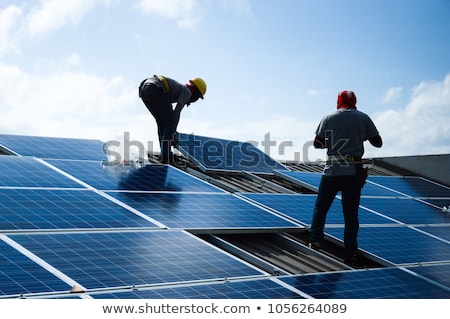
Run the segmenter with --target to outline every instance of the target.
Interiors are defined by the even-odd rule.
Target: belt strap
[[[350,162],[361,162],[361,159],[362,158],[351,155],[345,154],[347,155],[329,155],[328,157],[328,161],[332,162],[333,161],[337,161]]]
[[[169,84],[167,80],[164,76],[158,75],[157,77],[160,79],[163,84],[164,88],[166,94],[169,94],[170,90],[170,88]]]

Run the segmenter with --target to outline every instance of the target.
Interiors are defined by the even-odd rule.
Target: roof
[[[354,269],[342,263],[343,220],[338,199],[334,202],[327,219],[326,240],[320,252],[310,249],[305,243],[322,167],[316,164],[275,161],[247,143],[204,137],[200,138],[201,152],[191,147],[192,136],[186,135],[180,146],[176,166],[158,164],[157,155],[149,154],[148,158],[131,162],[111,163],[106,160],[101,140],[91,140],[5,135],[0,135],[0,247],[0,298],[223,298],[448,298],[450,294],[450,188],[430,177],[425,178],[398,164],[412,161],[374,160],[361,198],[360,215],[359,256],[364,262],[364,268]]]

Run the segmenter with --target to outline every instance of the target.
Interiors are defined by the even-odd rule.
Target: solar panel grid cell
[[[361,205],[376,211],[407,224],[431,224],[450,223],[450,221],[442,211],[438,209],[410,198],[361,198]]]
[[[140,167],[129,165],[103,165],[97,161],[77,161],[47,160],[48,163],[66,172],[85,183],[99,190],[126,190],[149,191],[208,192],[221,192],[223,191],[180,170],[164,165],[148,165]]]
[[[315,195],[283,194],[267,194],[249,193],[247,194],[243,194],[243,196],[269,207],[304,224],[310,224],[312,218],[316,197]],[[362,208],[359,209],[359,216],[360,224],[395,224],[395,221],[380,216]],[[336,198],[333,203],[327,215],[327,224],[344,225],[344,220],[340,199]]]
[[[60,291],[66,291],[70,289],[69,285],[64,282],[31,260],[27,257],[8,245],[4,241],[0,240],[0,296],[17,295],[23,294],[40,293]]]
[[[396,268],[386,268],[382,269],[344,272],[288,277],[280,279],[294,287],[307,293],[315,298],[330,299],[358,299],[381,298],[387,299],[422,298],[430,299],[435,298],[448,298],[448,291],[442,288]]]
[[[155,225],[94,192],[87,190],[62,190],[40,189],[3,189],[0,193],[0,230],[47,230],[95,228],[118,228],[141,227],[156,227]]]
[[[155,231],[151,232],[97,233],[50,234],[10,235],[13,240],[19,243],[44,260],[84,286],[89,289],[97,288],[116,287],[160,283],[180,282],[194,280],[261,275],[262,273],[182,232],[164,231]]]
[[[43,188],[47,187],[60,188],[82,188],[82,186],[63,175],[50,168],[31,157],[7,156],[0,156],[0,187],[38,187]]]
[[[298,299],[303,297],[276,283],[269,279],[256,279],[254,280],[236,281],[230,282],[225,281],[220,283],[202,284],[172,288],[147,289],[131,291],[103,294],[96,294],[90,295],[96,299],[108,299],[112,298],[123,299],[179,299]]]
[[[104,160],[106,157],[103,151],[103,141],[95,140],[68,138],[61,138],[14,135],[8,135],[0,134],[0,146],[2,145],[19,155],[26,156],[32,156],[40,158],[53,158],[68,159],[91,160]]]
[[[179,141],[178,146],[179,151],[199,164],[204,170],[221,171],[245,171],[259,173],[272,173],[274,169],[287,169],[283,165],[271,158],[256,147],[249,143],[214,138],[189,134],[179,133]]]
[[[212,229],[233,228],[296,228],[300,226],[275,215],[254,205],[232,195],[224,193],[220,194],[212,193],[207,194],[201,193],[116,193],[107,193],[119,200],[171,228],[195,229],[200,228]]]
[[[367,227],[361,228],[358,234],[358,243],[360,248],[388,261],[397,265],[414,263],[433,262],[445,262],[450,261],[450,245],[446,242],[427,235],[412,228],[406,227]],[[343,228],[326,228],[325,232],[343,241]]]

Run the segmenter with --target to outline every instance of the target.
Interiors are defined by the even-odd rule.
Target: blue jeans
[[[338,192],[341,192],[342,197],[341,201],[345,224],[344,237],[344,259],[350,258],[356,254],[357,250],[357,236],[359,228],[358,209],[360,201],[361,191],[362,186],[357,184],[355,176],[327,176],[323,175],[321,180],[319,190],[314,209],[312,221],[309,236],[310,242],[321,242],[324,237],[324,228],[326,220],[326,216]]]

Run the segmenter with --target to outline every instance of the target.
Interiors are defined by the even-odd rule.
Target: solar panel
[[[277,283],[270,279],[254,279],[256,280],[234,281],[227,281],[204,284],[188,285],[172,288],[146,289],[118,292],[113,293],[91,294],[92,297],[96,299],[189,299],[298,299],[302,298],[300,295]]]
[[[182,171],[167,165],[149,165],[139,166],[122,164],[113,166],[104,165],[100,162],[96,161],[78,161],[56,160],[47,160],[47,162],[73,176],[85,183],[99,190],[128,190],[151,191],[206,192],[223,192],[222,190],[213,186]]]
[[[371,182],[376,183],[383,186],[405,195],[413,197],[450,197],[450,188],[440,185],[424,179],[420,177],[410,177],[382,176],[370,176],[369,179]]]
[[[310,225],[317,195],[282,194],[247,193],[242,195],[254,201],[279,212],[304,224]],[[359,216],[360,224],[385,224],[394,223],[393,221],[373,213],[363,208],[359,208]],[[327,224],[344,224],[342,209],[340,199],[336,197],[327,215]]]
[[[277,171],[276,175],[300,185],[316,192],[318,191],[323,174],[319,173],[306,172],[296,171]],[[370,176],[362,189],[361,196],[380,196],[387,197],[385,196],[398,197],[402,195],[392,190],[387,189],[371,182],[372,176]]]
[[[443,285],[447,287],[450,292],[450,264],[450,262],[446,264],[441,264],[421,265],[417,266],[407,267],[407,269],[424,277],[428,279]]]
[[[369,208],[394,219],[407,224],[429,224],[450,223],[450,219],[439,209],[422,203],[410,198],[361,198],[360,204],[365,207]]]
[[[143,285],[159,283],[171,283],[187,281],[231,278],[243,276],[252,276],[263,275],[260,271],[181,231],[160,230],[143,232],[110,232],[34,234],[12,234],[8,236],[45,261],[87,289],[121,287],[130,287],[134,285]]]
[[[435,238],[410,227],[364,227],[359,230],[358,237],[359,248],[383,259],[393,264],[400,265],[407,264],[431,262],[446,262],[450,261],[450,245],[448,242]],[[326,228],[325,232],[343,241],[343,228]]]
[[[199,193],[144,193],[122,192],[112,192],[108,193],[124,203],[140,211],[170,228],[201,229],[240,229],[244,228],[267,229],[296,228],[302,227],[272,213],[258,207],[231,194],[223,193],[211,193],[207,194]]]
[[[66,291],[70,289],[69,285],[24,255],[1,240],[0,241],[0,295],[2,296],[27,294],[32,293],[40,293],[60,291]]]
[[[177,147],[181,153],[199,165],[205,171],[246,171],[256,173],[273,173],[273,170],[286,170],[287,168],[248,142],[241,142],[214,138],[187,134],[179,133],[179,142]]]
[[[0,187],[45,187],[68,188],[82,188],[82,186],[63,175],[48,167],[46,165],[31,157],[7,156],[0,156]]]
[[[290,285],[316,298],[323,299],[371,299],[375,298],[390,299],[406,299],[404,298],[418,299],[449,298],[449,291],[443,288],[397,268],[383,268],[381,269],[376,269],[308,275],[300,275],[281,278],[280,279]]]
[[[42,189],[4,189],[0,191],[0,230],[56,230],[60,229],[99,228],[120,228],[143,227],[156,227],[154,224],[139,216],[123,207],[92,191],[86,190],[64,190]]]
[[[78,159],[79,160],[106,160],[106,157],[103,151],[103,142],[96,140],[67,138],[45,137],[32,136],[10,135],[0,134],[0,148],[6,149],[17,155],[28,156],[32,156],[40,158]]]
[[[450,225],[448,224],[447,224],[443,226],[441,225],[437,225],[419,226],[415,227],[418,229],[432,235],[447,241],[450,242]]]

